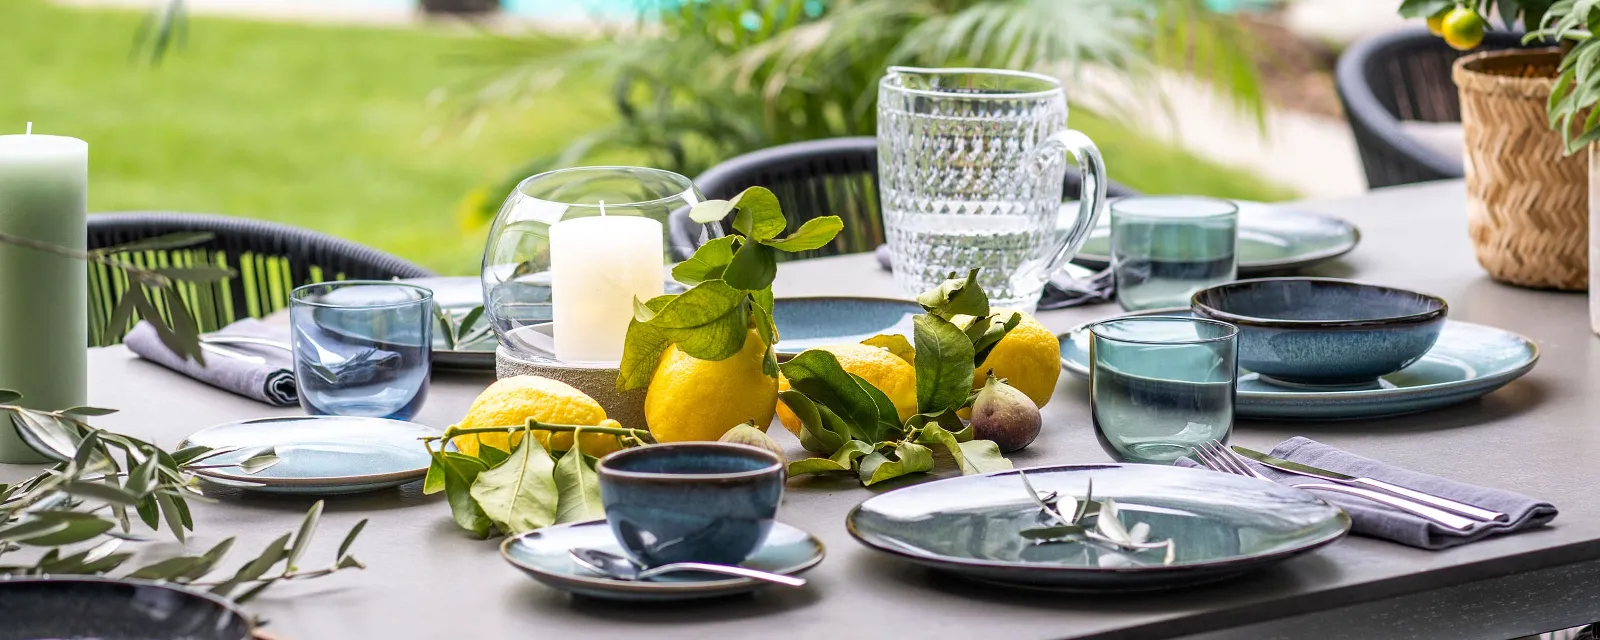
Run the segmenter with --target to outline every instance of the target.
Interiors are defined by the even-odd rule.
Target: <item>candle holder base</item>
[[[616,383],[620,370],[616,366],[570,365],[552,359],[524,357],[514,353],[502,346],[496,349],[496,377],[502,379],[519,375],[535,375],[560,381],[572,386],[597,401],[606,412],[607,417],[617,421],[624,427],[636,429],[648,429],[644,410],[646,391],[642,389],[625,392],[616,391]]]

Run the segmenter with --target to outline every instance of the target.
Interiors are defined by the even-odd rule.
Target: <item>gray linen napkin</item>
[[[204,366],[178,356],[162,343],[153,327],[141,320],[125,338],[125,343],[131,351],[144,358],[207,384],[274,406],[290,406],[298,403],[298,393],[294,378],[292,352],[283,349],[245,344],[218,345],[231,351],[264,359],[264,364],[207,352]],[[289,327],[270,325],[251,318],[236,322],[211,335],[226,335],[268,339],[289,344]]]
[[[1344,509],[1353,520],[1352,532],[1428,550],[1444,549],[1476,541],[1490,536],[1517,532],[1541,526],[1553,520],[1559,512],[1553,505],[1514,492],[1468,484],[1389,465],[1302,437],[1295,437],[1280,443],[1269,452],[1272,456],[1354,476],[1367,477],[1504,513],[1510,518],[1507,522],[1477,523],[1464,532],[1444,527],[1417,516],[1357,497],[1323,491],[1312,491],[1319,497]],[[1316,479],[1282,472],[1251,462],[1255,469],[1283,484],[1292,485],[1324,482]],[[1186,458],[1179,461],[1181,466],[1200,466]]]
[[[1089,277],[1081,279],[1072,278],[1065,269],[1055,274],[1047,284],[1038,305],[1038,310],[1050,310],[1104,303],[1112,301],[1115,297],[1114,277],[1112,271],[1108,268]],[[879,245],[875,251],[875,256],[882,269],[892,271],[892,258],[887,245]]]

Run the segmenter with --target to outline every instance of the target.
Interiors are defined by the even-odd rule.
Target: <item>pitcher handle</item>
[[[1062,243],[1057,247],[1049,265],[1047,273],[1052,274],[1061,269],[1065,263],[1076,254],[1088,237],[1106,206],[1106,188],[1107,180],[1102,155],[1092,140],[1079,131],[1068,129],[1056,133],[1049,144],[1043,145],[1039,153],[1048,153],[1058,144],[1076,160],[1080,168],[1082,185],[1078,212],[1073,226]],[[1039,161],[1047,159],[1040,156]]]

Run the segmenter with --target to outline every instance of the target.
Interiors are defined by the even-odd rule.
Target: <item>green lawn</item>
[[[451,125],[453,111],[430,105],[430,95],[480,72],[467,61],[480,41],[456,30],[329,27],[200,18],[190,21],[188,46],[154,69],[129,62],[130,45],[142,15],[120,11],[65,9],[37,0],[0,0],[0,132],[18,131],[31,119],[37,132],[78,136],[91,142],[91,211],[161,210],[222,213],[301,225],[371,244],[445,273],[470,273],[477,269],[484,229],[465,226],[454,211],[465,194],[535,156],[546,154],[608,119],[602,78],[585,78],[520,110],[495,113],[474,137]],[[1114,179],[1149,192],[1182,192],[1267,200],[1287,198],[1293,194],[1242,172],[1210,164],[1106,121],[1075,113],[1072,123],[1100,143]]]

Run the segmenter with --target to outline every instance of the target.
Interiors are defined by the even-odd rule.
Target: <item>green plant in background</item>
[[[1469,50],[1480,45],[1490,22],[1488,16],[1498,15],[1503,25],[1510,26],[1520,23],[1526,26],[1540,25],[1544,16],[1555,0],[1403,0],[1398,10],[1401,16],[1411,18],[1425,18],[1430,31],[1444,39],[1450,46],[1459,50]]]
[[[188,500],[204,498],[196,485],[195,472],[206,468],[237,467],[253,474],[279,462],[271,448],[248,451],[249,457],[237,463],[217,463],[217,457],[239,452],[239,448],[190,447],[170,452],[145,441],[90,426],[88,418],[114,414],[115,410],[84,406],[46,413],[12,404],[22,396],[14,391],[0,390],[0,424],[13,429],[33,448],[59,462],[54,466],[16,484],[0,484],[0,558],[29,548],[44,551],[25,564],[0,564],[0,575],[104,575],[118,570],[135,554],[119,551],[125,543],[146,541],[135,530],[130,511],[152,531],[160,531],[163,525],[181,543],[195,527]],[[310,509],[297,532],[282,534],[252,559],[224,578],[207,579],[231,551],[235,538],[224,539],[200,555],[176,555],[145,564],[119,577],[177,582],[244,603],[277,582],[313,578],[364,565],[348,552],[367,521],[359,521],[344,538],[332,563],[320,568],[302,569],[299,563],[311,540],[324,506],[320,500]]]
[[[639,23],[579,47],[538,54],[524,53],[549,35],[500,40],[498,57],[508,67],[469,97],[468,112],[545,93],[563,76],[613,77],[612,106],[619,121],[583,136],[560,153],[537,159],[512,173],[490,193],[504,193],[520,178],[545,169],[576,164],[596,154],[617,151],[643,152],[651,165],[693,175],[726,157],[779,144],[828,137],[874,134],[877,82],[889,65],[977,66],[1075,73],[1099,66],[1139,79],[1166,67],[1189,69],[1260,121],[1263,106],[1249,38],[1232,18],[1209,11],[1201,0],[718,0],[687,2],[641,0]],[[486,205],[479,215],[493,216]]]

